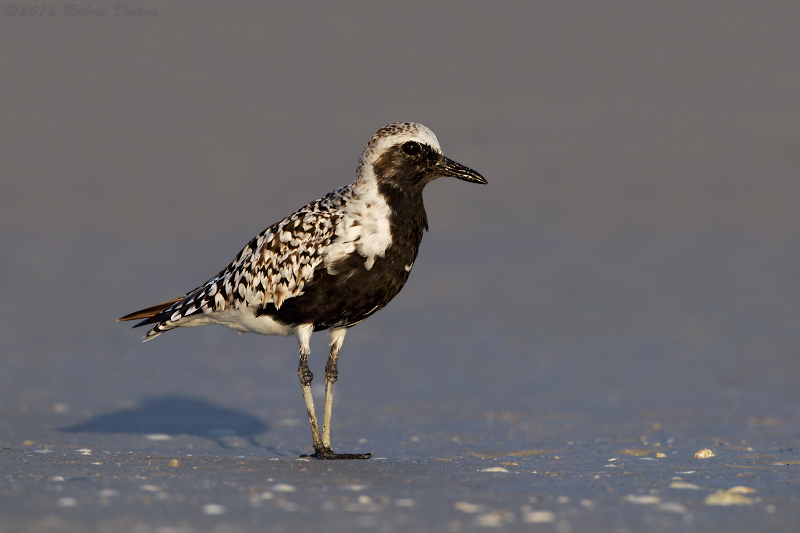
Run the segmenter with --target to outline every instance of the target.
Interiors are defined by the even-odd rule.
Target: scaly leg
[[[330,441],[331,421],[333,397],[333,384],[338,380],[338,374],[337,365],[339,352],[343,343],[344,338],[346,331],[345,327],[338,329],[332,329],[330,333],[331,339],[331,351],[326,365],[325,374],[326,381],[325,396],[325,406],[322,437],[323,444],[330,449]]]
[[[307,364],[307,356],[310,351],[309,342],[313,326],[302,326],[298,331],[298,337],[300,341],[300,365],[298,370],[311,426],[315,452],[311,457],[318,459],[367,459],[371,458],[371,453],[363,454],[336,454],[330,447],[330,423],[332,407],[332,387],[338,376],[337,367],[338,353],[341,347],[345,332],[344,328],[336,329],[331,332],[332,344],[331,352],[326,367],[326,389],[325,410],[323,432],[324,430],[324,438],[320,433],[314,407],[310,384],[313,378]]]
[[[313,375],[308,367],[307,360],[310,350],[310,338],[313,331],[313,326],[309,325],[302,325],[298,330],[298,338],[300,342],[300,360],[298,370],[299,377],[311,427],[314,449],[318,452],[324,448],[318,425],[311,388],[311,383],[313,379]]]

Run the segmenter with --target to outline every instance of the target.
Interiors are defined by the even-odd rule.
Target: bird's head
[[[431,130],[419,123],[394,123],[381,129],[373,135],[362,155],[358,169],[358,176],[373,176],[379,185],[387,185],[400,188],[424,187],[428,183],[440,177],[452,177],[474,183],[486,184],[487,182],[479,173],[444,156],[436,137]]]

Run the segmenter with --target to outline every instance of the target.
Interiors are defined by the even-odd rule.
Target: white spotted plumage
[[[420,124],[404,123],[382,130],[384,134],[374,136],[360,158],[356,179],[352,184],[333,191],[266,229],[252,240],[225,269],[202,285],[185,295],[160,314],[169,318],[155,325],[145,336],[146,341],[176,327],[189,327],[217,323],[236,330],[267,334],[291,335],[295,331],[267,316],[255,317],[254,310],[272,302],[278,310],[285,300],[302,294],[304,285],[312,279],[317,268],[322,266],[331,274],[336,274],[339,262],[356,251],[363,258],[365,268],[369,271],[377,257],[382,257],[392,243],[390,224],[391,209],[379,192],[372,164],[389,146],[410,140],[422,142],[441,152],[438,141],[432,131]]]
[[[315,269],[322,264],[331,269],[341,254],[367,251],[360,244],[362,226],[354,226],[347,204],[351,204],[351,209],[358,212],[357,206],[362,203],[351,185],[334,191],[301,209],[265,230],[252,240],[222,272],[185,296],[165,311],[169,319],[158,324],[146,334],[146,341],[177,326],[195,326],[217,323],[242,331],[261,333],[292,334],[290,329],[277,327],[269,317],[251,317],[255,308],[272,302],[278,310],[285,300],[301,294],[305,284],[312,279]],[[383,236],[386,248],[391,242],[391,236]],[[375,259],[365,252],[365,263]],[[368,252],[381,253],[380,249],[372,248]]]
[[[134,326],[155,325],[146,335],[147,340],[175,327],[219,324],[241,332],[297,336],[300,347],[298,373],[309,418],[316,459],[367,459],[372,454],[337,454],[331,449],[330,438],[333,385],[338,378],[337,361],[346,331],[388,304],[405,285],[416,258],[424,232],[428,226],[422,195],[424,185],[440,177],[452,177],[469,182],[486,184],[486,180],[478,173],[445,157],[434,134],[424,126],[412,123],[396,123],[381,129],[371,139],[360,158],[355,181],[307,205],[259,234],[216,276],[182,297],[126,315],[118,320],[143,320]],[[313,375],[308,367],[309,343],[312,332],[329,330],[331,338],[331,349],[325,369],[325,413],[321,432],[317,420],[311,386]]]

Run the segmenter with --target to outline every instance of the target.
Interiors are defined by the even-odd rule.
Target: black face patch
[[[417,185],[421,187],[438,177],[438,165],[441,159],[441,155],[428,145],[412,141],[408,142],[394,146],[380,156],[373,165],[374,174],[379,184],[391,185],[402,188]]]

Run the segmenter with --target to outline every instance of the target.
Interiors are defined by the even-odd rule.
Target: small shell
[[[753,493],[757,490],[750,487],[742,486],[735,486],[727,490],[728,493],[745,494]]]
[[[706,448],[707,449],[702,449],[698,451],[694,454],[694,458],[700,459],[704,459],[714,457],[715,453],[710,449]]]
[[[753,504],[753,499],[738,493],[726,491],[719,491],[706,497],[705,501],[705,505],[720,506],[749,505]]]

